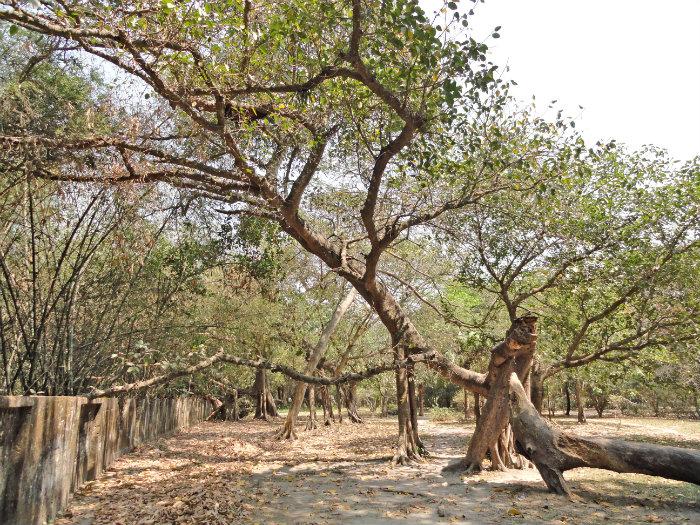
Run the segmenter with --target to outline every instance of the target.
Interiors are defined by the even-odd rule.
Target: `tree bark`
[[[424,403],[425,387],[422,383],[418,387],[418,415],[422,417],[424,417]]]
[[[356,423],[364,423],[358,412],[356,394],[357,383],[353,382],[350,382],[343,386],[343,396],[345,403],[348,416],[351,422]]]
[[[473,395],[474,399],[474,415],[476,420],[478,420],[481,416],[481,412],[480,395],[474,391]]]
[[[586,423],[586,420],[584,408],[584,402],[582,388],[582,382],[580,379],[576,379],[574,384],[575,390],[575,398],[577,406],[577,421],[582,424]]]
[[[535,361],[532,366],[530,378],[531,386],[530,393],[531,401],[540,414],[543,414],[544,385],[545,377],[544,375],[539,362]]]
[[[564,383],[565,405],[565,414],[566,416],[570,416],[571,408],[571,398],[569,386],[569,382],[568,380]]]
[[[420,460],[425,453],[425,447],[418,436],[415,406],[415,392],[409,381],[408,367],[399,369],[395,373],[397,393],[397,407],[399,430],[397,448],[391,463],[405,465],[416,460]],[[406,356],[406,348],[400,345],[395,345],[395,352],[397,360],[403,360]]]
[[[700,452],[696,450],[601,438],[582,438],[569,435],[555,428],[550,427],[527,398],[525,391],[516,375],[512,373],[510,384],[511,423],[514,433],[517,450],[533,462],[542,476],[550,491],[570,497],[571,493],[563,477],[564,471],[580,467],[600,468],[622,473],[638,473],[657,476],[700,485]]]
[[[268,395],[267,388],[268,384],[266,376],[266,371],[263,369],[256,369],[255,379],[253,387],[253,391],[255,395],[256,405],[254,419],[269,420],[268,407]]]
[[[509,428],[509,410],[508,393],[511,373],[515,373],[522,381],[526,382],[531,370],[536,338],[536,317],[527,316],[514,320],[503,342],[495,346],[491,353],[488,369],[487,381],[490,386],[488,392],[486,401],[478,419],[475,431],[469,443],[466,457],[458,463],[449,466],[447,470],[465,470],[470,473],[481,471],[482,461],[489,452],[492,468],[496,470],[503,470],[511,466],[523,467],[525,462],[519,460],[514,449]]]
[[[321,386],[321,396],[324,415],[324,426],[331,426],[335,421],[335,417],[333,411],[332,397],[327,386]]]
[[[330,319],[324,328],[320,337],[317,343],[310,354],[304,372],[307,375],[312,375],[316,369],[328,346],[331,337],[338,325],[340,321],[350,307],[356,296],[356,290],[352,287],[344,298],[339,302]],[[300,409],[304,400],[307,384],[303,382],[297,382],[295,386],[293,397],[285,422],[283,426],[276,435],[276,439],[297,439],[295,427]]]
[[[307,389],[307,400],[309,411],[309,416],[307,420],[305,430],[313,430],[317,428],[317,423],[315,403],[315,389],[313,385],[309,385]]]

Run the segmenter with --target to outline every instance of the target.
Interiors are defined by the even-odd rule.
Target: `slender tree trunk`
[[[481,416],[481,410],[480,397],[481,397],[478,393],[474,392],[473,394],[474,400],[474,415],[476,420],[478,420]]]
[[[344,397],[346,408],[350,421],[354,423],[362,423],[363,421],[359,413],[357,408],[357,404],[356,393],[357,383],[352,382],[343,387]]]
[[[565,405],[565,414],[566,416],[570,416],[571,410],[571,398],[569,386],[569,382],[568,380],[564,383]]]
[[[324,426],[331,426],[335,421],[335,417],[333,412],[333,408],[332,399],[329,390],[327,386],[323,386],[321,389],[321,395],[324,414]]]
[[[315,389],[313,385],[309,385],[307,389],[307,400],[309,411],[309,416],[307,420],[305,430],[313,430],[317,428],[317,423],[315,403]]]
[[[315,371],[328,346],[331,337],[338,325],[340,321],[351,305],[356,295],[355,289],[351,288],[347,295],[338,304],[329,321],[324,328],[320,338],[316,345],[310,354],[304,372],[305,374],[310,375]],[[303,402],[307,387],[306,383],[301,382],[297,382],[295,388],[294,393],[287,417],[283,426],[276,435],[277,439],[297,439],[295,428],[299,411]]]
[[[418,415],[422,417],[424,417],[424,403],[425,387],[422,383],[418,387]]]
[[[239,407],[238,398],[238,390],[233,388],[232,393],[232,417],[233,421],[239,421],[240,419]]]
[[[575,390],[575,398],[577,406],[578,413],[577,414],[577,421],[582,424],[586,422],[584,407],[584,402],[582,388],[582,383],[580,379],[576,379],[574,384]]]
[[[533,404],[541,415],[543,411],[544,385],[545,378],[539,362],[535,361],[532,366],[530,378],[531,386],[530,392],[531,392],[530,396]]]
[[[336,393],[335,397],[338,411],[338,422],[341,423],[343,422],[342,409],[343,411],[343,392],[340,385],[336,385]]]
[[[384,418],[388,416],[388,398],[385,394],[381,394],[380,407],[380,417]]]
[[[469,392],[467,389],[463,389],[463,412],[465,421],[469,419],[469,409],[470,411],[469,402]]]
[[[255,379],[253,387],[253,391],[255,395],[256,405],[254,419],[269,420],[267,409],[268,407],[267,400],[267,389],[266,371],[263,369],[256,369]]]

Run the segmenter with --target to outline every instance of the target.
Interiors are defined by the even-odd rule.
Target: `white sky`
[[[486,41],[492,52],[492,60],[500,66],[509,65],[509,77],[520,83],[514,95],[527,101],[534,94],[542,110],[554,98],[569,116],[574,116],[587,141],[615,139],[636,148],[644,144],[653,144],[667,148],[672,156],[683,160],[700,154],[700,0],[488,0],[483,4],[477,4],[471,22],[476,40]],[[422,0],[421,4],[431,13],[441,0]],[[469,0],[460,0],[458,4],[462,12],[476,6]],[[499,39],[487,38],[497,25],[502,26]]]

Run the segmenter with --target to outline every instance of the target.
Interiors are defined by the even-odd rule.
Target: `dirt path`
[[[102,478],[83,487],[58,525],[89,524],[159,525],[169,523],[197,524],[346,523],[353,524],[428,523],[700,523],[700,489],[694,486],[638,475],[621,475],[583,468],[567,476],[583,501],[573,503],[547,493],[536,471],[489,472],[463,481],[459,476],[442,477],[440,468],[463,454],[465,442],[474,427],[463,424],[420,423],[423,437],[434,456],[419,467],[390,468],[388,464],[395,434],[395,421],[372,419],[363,425],[345,424],[301,434],[301,441],[280,444],[270,437],[280,423],[246,422],[203,423],[170,438],[145,447],[117,461]],[[584,433],[603,431],[609,436],[615,432],[606,425],[596,424],[578,428]],[[634,432],[654,434],[654,427],[630,424]],[[693,445],[700,446],[699,431]]]

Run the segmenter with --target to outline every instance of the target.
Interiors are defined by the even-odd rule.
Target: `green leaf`
[[[15,25],[11,25],[9,29],[9,33],[12,37],[13,36],[19,31],[19,27]]]

